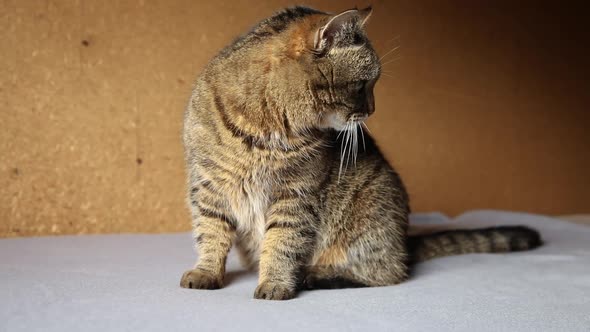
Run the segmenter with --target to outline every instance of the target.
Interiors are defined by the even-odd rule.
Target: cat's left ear
[[[361,21],[360,23],[362,27],[364,27],[368,21],[372,14],[372,10],[373,11],[371,6],[368,6],[367,8],[359,10],[359,15],[361,19]]]
[[[361,28],[365,25],[372,13],[372,9],[370,6],[362,10],[354,9],[345,11],[333,17],[323,26],[319,28],[316,32],[314,40],[314,47],[317,52],[322,53],[331,47],[339,37],[347,32],[347,30],[353,30],[356,28]]]

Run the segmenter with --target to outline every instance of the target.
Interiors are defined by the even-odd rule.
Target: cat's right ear
[[[359,24],[363,25],[370,14],[370,6],[369,9],[369,13],[367,14],[355,9],[345,11],[333,17],[324,25],[316,31],[314,39],[314,51],[318,54],[325,54],[333,45],[338,36],[346,32],[346,30],[352,29]]]

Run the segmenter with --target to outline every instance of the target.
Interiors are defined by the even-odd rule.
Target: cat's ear
[[[372,10],[373,11],[371,6],[369,6],[364,9],[360,10],[359,9],[360,23],[362,27],[364,27],[368,21],[372,14]]]
[[[332,46],[339,35],[346,33],[347,30],[351,30],[358,27],[361,27],[365,24],[372,12],[371,6],[361,10],[353,9],[345,11],[333,17],[324,25],[317,30],[314,39],[314,47],[316,51],[322,53]]]

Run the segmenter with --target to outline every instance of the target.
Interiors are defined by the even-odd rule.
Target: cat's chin
[[[345,130],[347,127],[347,123],[346,121],[340,114],[336,113],[331,113],[327,115],[322,119],[322,121],[319,127],[323,129],[333,129],[339,131]]]

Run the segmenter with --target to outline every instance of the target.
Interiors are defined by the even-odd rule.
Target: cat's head
[[[307,32],[308,36],[306,44],[307,52],[302,52],[301,62],[306,68],[306,80],[312,95],[314,108],[306,108],[306,112],[315,112],[316,123],[308,124],[321,128],[332,128],[339,130],[347,129],[347,124],[364,120],[375,111],[373,89],[380,75],[381,65],[378,57],[367,38],[364,27],[372,11],[371,7],[361,10],[353,9],[315,21]]]

